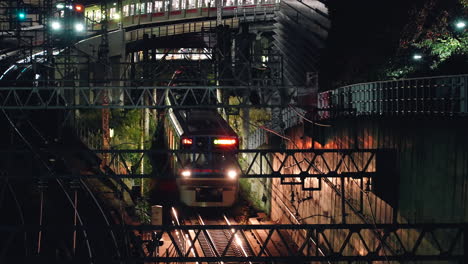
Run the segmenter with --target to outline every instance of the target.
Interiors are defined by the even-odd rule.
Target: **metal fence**
[[[343,87],[330,91],[320,93],[318,97],[318,107],[322,109],[350,109],[358,115],[440,115],[458,115],[468,113],[467,97],[468,89],[468,74],[462,75],[444,76],[395,80],[355,84]],[[327,118],[331,117],[330,112],[322,111],[320,117]]]

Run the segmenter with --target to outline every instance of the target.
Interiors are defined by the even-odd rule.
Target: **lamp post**
[[[413,60],[418,61],[422,60],[423,56],[420,54],[417,53],[412,56]]]
[[[466,28],[466,22],[462,20],[457,20],[459,21],[455,22],[455,28],[459,30],[462,30]]]

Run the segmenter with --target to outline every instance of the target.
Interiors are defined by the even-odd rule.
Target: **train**
[[[49,17],[49,21],[47,26],[53,36],[67,37],[71,35],[74,36],[84,36],[87,30],[85,18],[85,9],[84,5],[70,1],[66,1],[64,2],[56,2],[52,13],[52,17]]]
[[[109,16],[108,25],[108,29],[114,29],[120,26],[125,27],[161,21],[187,19],[191,19],[206,17],[216,17],[217,9],[215,0],[198,0],[176,1],[158,0],[154,1],[142,0],[137,1],[133,0],[125,0],[120,3],[114,2],[108,3],[107,12]],[[222,9],[224,17],[233,17],[239,15],[258,13],[273,13],[279,4],[279,0],[223,0],[223,7]],[[91,4],[85,6],[85,14],[89,27],[94,30],[99,30],[101,22],[103,18],[101,12],[101,5],[97,3]]]
[[[172,173],[176,178],[180,201],[184,204],[191,207],[230,207],[237,201],[239,186],[238,180],[241,173],[238,165],[236,151],[239,147],[239,140],[238,136],[221,115],[216,110],[202,109],[179,110],[171,108],[166,112],[165,125],[165,132],[168,148],[172,150],[182,150],[181,154],[171,156],[171,162]]]

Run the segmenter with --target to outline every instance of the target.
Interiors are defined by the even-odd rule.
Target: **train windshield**
[[[198,153],[182,154],[185,156],[182,160],[184,161],[184,167],[201,168],[212,167],[216,167],[216,168],[225,166],[226,163],[231,163],[235,160],[233,155],[226,155],[222,153],[212,153],[206,152],[208,153]]]

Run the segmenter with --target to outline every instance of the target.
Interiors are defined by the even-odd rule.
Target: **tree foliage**
[[[459,73],[459,64],[449,66],[451,57],[465,57],[468,61],[468,35],[466,29],[457,29],[454,24],[461,18],[466,17],[468,9],[468,0],[455,0],[447,1],[427,0],[422,7],[414,6],[412,13],[412,18],[408,24],[404,28],[399,48],[395,57],[386,67],[384,77],[411,77],[420,75],[445,74],[452,74]],[[417,61],[411,61],[411,57],[414,52],[423,54],[424,59]],[[440,66],[444,64],[444,72],[441,72]]]

